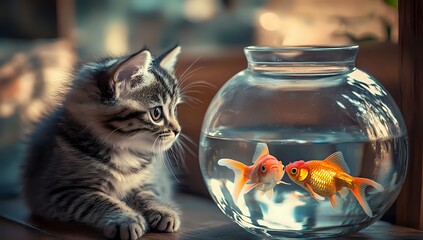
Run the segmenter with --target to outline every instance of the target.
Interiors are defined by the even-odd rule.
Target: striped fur
[[[136,239],[142,236],[147,230],[170,232],[178,230],[180,225],[179,212],[170,199],[171,185],[163,161],[165,151],[170,148],[179,135],[180,127],[176,118],[176,106],[180,99],[177,81],[172,72],[181,47],[177,47],[155,60],[146,48],[126,58],[107,58],[81,66],[75,75],[72,86],[65,96],[62,104],[44,119],[31,137],[23,179],[23,191],[26,201],[34,214],[44,217],[81,223],[101,229],[107,238]]]

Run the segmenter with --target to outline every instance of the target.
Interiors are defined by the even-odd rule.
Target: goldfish
[[[367,186],[371,186],[380,192],[384,190],[383,186],[373,180],[351,176],[349,168],[344,160],[342,152],[335,152],[325,159],[323,160],[313,160],[305,162],[302,160],[290,163],[286,166],[286,171],[290,179],[297,184],[305,189],[317,200],[323,200],[328,197],[332,206],[336,210],[341,207],[342,200],[335,193],[339,193],[343,199],[347,196],[350,190],[358,201],[364,211],[369,217],[374,216],[365,198],[365,189]]]
[[[232,159],[225,158],[218,160],[218,165],[226,167],[234,171],[235,176],[234,179],[234,187],[232,194],[234,200],[236,203],[242,191],[244,195],[255,188],[259,190],[264,194],[267,192],[269,197],[271,198],[273,194],[273,188],[278,184],[282,183],[287,184],[281,180],[285,174],[284,165],[273,156],[269,154],[267,144],[263,143],[258,143],[254,154],[251,166],[247,166],[240,162]]]

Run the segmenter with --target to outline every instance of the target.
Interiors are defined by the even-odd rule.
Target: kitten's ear
[[[178,45],[177,45],[171,49],[167,52],[162,55],[157,59],[159,59],[159,63],[161,67],[171,74],[174,72],[175,65],[177,61],[179,55],[181,51],[181,47]]]
[[[141,50],[140,52],[136,53],[129,57],[118,65],[114,72],[113,76],[113,80],[116,84],[124,82],[129,83],[135,76],[144,75],[148,70],[151,64],[152,60],[151,53],[147,50]]]

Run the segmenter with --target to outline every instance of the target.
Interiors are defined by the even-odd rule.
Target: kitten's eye
[[[152,117],[153,121],[157,121],[156,122],[162,119],[162,107],[153,107],[155,108],[151,108],[150,111],[151,119]]]

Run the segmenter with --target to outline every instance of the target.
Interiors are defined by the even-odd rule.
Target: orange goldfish
[[[345,162],[341,152],[335,152],[324,160],[316,160],[304,162],[302,160],[291,163],[286,166],[286,170],[290,179],[305,189],[317,200],[324,200],[324,198],[329,198],[331,204],[334,209],[339,209],[340,205],[340,200],[335,193],[339,192],[342,198],[346,197],[348,193],[348,189],[352,192],[365,212],[370,217],[374,216],[367,202],[364,197],[365,192],[365,188],[369,185],[382,192],[384,189],[380,184],[372,180],[364,178],[353,177],[349,175],[350,170]]]
[[[273,187],[281,183],[288,184],[281,181],[284,174],[284,165],[273,156],[269,154],[268,146],[264,143],[258,143],[255,152],[251,166],[247,166],[238,161],[230,159],[220,159],[217,163],[221,166],[225,166],[234,171],[235,175],[234,181],[233,198],[236,203],[241,192],[245,194],[255,188],[262,191],[263,194],[268,192],[270,199],[273,194]],[[247,184],[248,180],[251,182]]]

